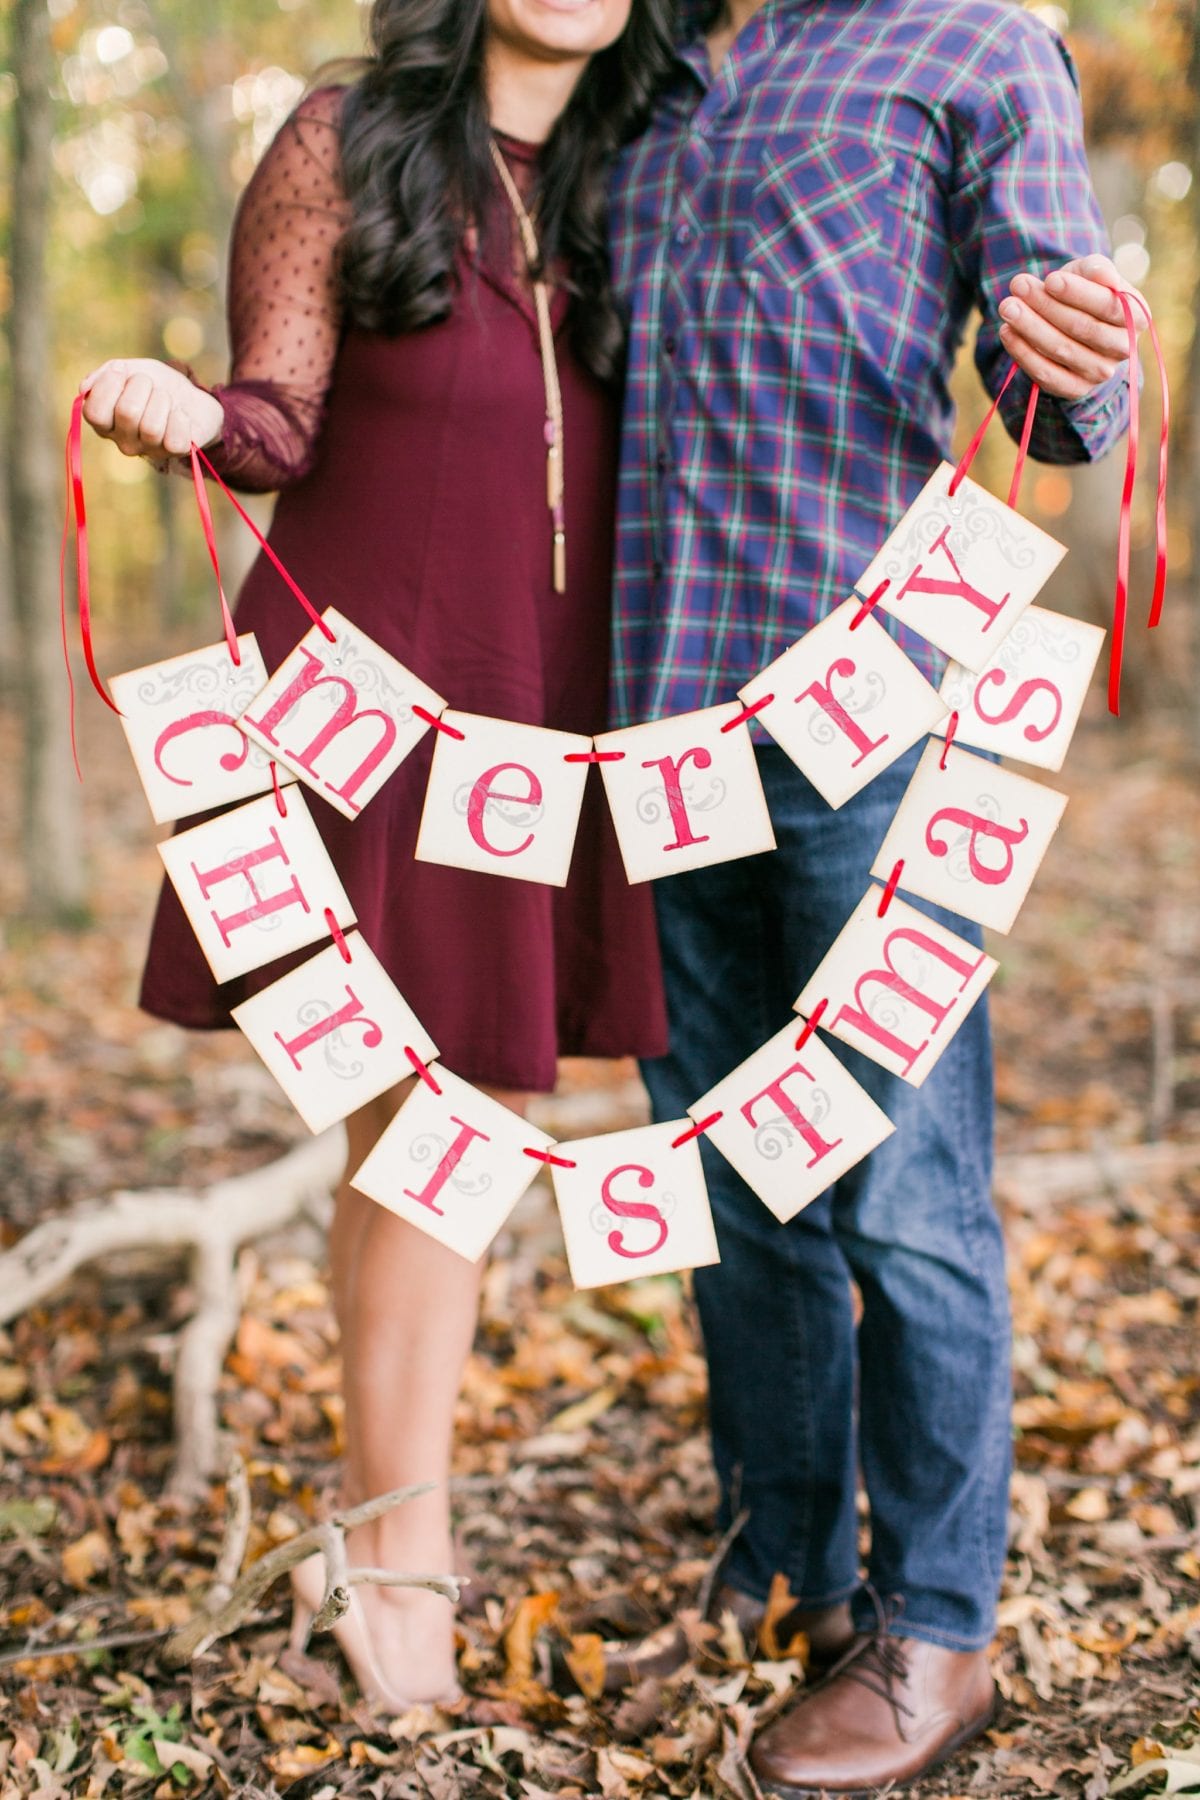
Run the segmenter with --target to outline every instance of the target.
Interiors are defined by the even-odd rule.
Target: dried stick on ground
[[[172,1486],[178,1491],[197,1492],[218,1469],[217,1389],[224,1357],[239,1322],[235,1258],[241,1245],[280,1229],[302,1212],[322,1219],[344,1163],[344,1132],[337,1127],[261,1168],[217,1183],[200,1193],[174,1189],[122,1192],[43,1222],[0,1257],[0,1325],[46,1298],[79,1267],[106,1255],[150,1248],[190,1247],[196,1309],[179,1337],[174,1379],[176,1463]]]
[[[364,1583],[425,1588],[457,1602],[464,1580],[452,1575],[428,1575],[381,1569],[347,1567],[345,1532],[375,1519],[408,1500],[430,1491],[431,1483],[396,1490],[355,1507],[340,1510],[323,1522],[276,1547],[250,1566],[230,1588],[220,1580],[231,1559],[223,1552],[218,1564],[218,1577],[194,1618],[170,1635],[162,1653],[166,1664],[178,1667],[203,1654],[213,1643],[239,1629],[274,1583],[315,1553],[325,1560],[324,1598],[313,1623],[313,1630],[329,1630],[349,1608],[351,1587]],[[236,1509],[232,1509],[225,1545],[238,1527]]]

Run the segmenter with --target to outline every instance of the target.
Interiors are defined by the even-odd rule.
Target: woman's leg
[[[442,1573],[454,1569],[448,1488],[454,1413],[464,1364],[474,1338],[482,1264],[470,1264],[420,1230],[349,1187],[349,1181],[404,1098],[406,1089],[397,1089],[348,1121],[349,1155],[331,1238],[334,1292],[341,1330],[346,1421],[346,1493],[357,1500],[411,1484],[433,1482],[434,1489],[351,1536],[351,1563]],[[395,1691],[413,1699],[439,1696],[454,1686],[453,1610],[443,1598],[416,1590],[367,1587],[356,1590],[380,1670]],[[525,1096],[494,1091],[494,1097],[514,1111],[524,1112]]]

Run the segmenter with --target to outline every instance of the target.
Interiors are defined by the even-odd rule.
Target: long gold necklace
[[[553,554],[552,561],[554,591],[566,592],[566,546],[564,496],[564,420],[551,317],[549,289],[545,279],[533,276],[541,257],[535,226],[494,137],[490,145],[493,162],[517,219],[533,293],[542,365],[545,397],[545,438],[547,449],[547,503],[551,514]]]

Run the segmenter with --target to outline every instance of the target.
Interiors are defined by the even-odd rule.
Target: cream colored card
[[[794,1020],[687,1110],[698,1123],[718,1111],[722,1116],[706,1128],[706,1136],[782,1223],[792,1218],[894,1131],[893,1123],[815,1034],[797,1049],[802,1027]]]
[[[978,675],[952,661],[942,683],[941,696],[947,708],[959,715],[954,734],[955,743],[986,750],[1050,771],[1060,771],[1072,740],[1105,635],[1100,627],[1031,605],[1003,642],[993,661]],[[933,729],[944,735],[945,721]]]
[[[479,1261],[543,1165],[525,1154],[526,1147],[548,1152],[554,1141],[492,1098],[437,1064],[430,1071],[442,1092],[438,1095],[421,1080],[350,1181],[355,1188],[470,1261]]]
[[[952,497],[949,490],[954,467],[942,463],[857,584],[862,595],[870,595],[886,577],[890,585],[878,604],[967,668],[980,671],[995,656],[1002,641],[1066,555],[1065,547],[967,477]]]
[[[272,793],[170,838],[157,848],[216,980],[221,983],[330,935],[324,911],[328,906],[342,929],[354,922],[354,913],[298,787],[286,792],[286,816],[281,816]]]
[[[472,714],[447,711],[442,721],[463,738],[439,732],[415,854],[416,859],[562,887],[567,883],[588,768],[587,762],[565,760],[591,752],[591,738]]]
[[[721,730],[744,711],[737,701],[605,734],[596,739],[597,749],[606,754],[621,753],[621,760],[600,764],[628,880],[633,884],[774,849],[775,839],[747,725]]]
[[[232,1011],[232,1016],[311,1131],[320,1132],[413,1074],[406,1045],[425,1063],[437,1056],[437,1048],[359,933],[350,932],[345,940],[349,963],[334,943]]]
[[[682,1120],[573,1141],[559,1146],[557,1154],[577,1164],[572,1168],[552,1168],[572,1279],[578,1288],[604,1286],[640,1277],[708,1265],[720,1261],[698,1146],[694,1138],[675,1148],[672,1141],[691,1129],[691,1121]]]
[[[999,967],[995,960],[917,909],[894,897],[882,919],[878,912],[883,889],[871,887],[795,1003],[797,1010],[807,1019],[823,999],[827,1002],[819,1026],[915,1086],[920,1087]]]
[[[344,815],[354,819],[431,727],[413,711],[418,705],[437,717],[446,701],[359,628],[330,606],[321,616],[335,635],[331,643],[315,624],[247,707],[240,721],[245,732]]]
[[[266,680],[266,670],[253,633],[238,636],[240,663],[234,663],[225,640],[160,662],[113,676],[108,684],[121,714],[121,722],[155,822],[166,823],[271,790],[271,759],[259,745],[251,743],[235,721]],[[293,777],[281,769],[281,780],[290,781]]]
[[[1001,933],[1013,925],[1065,809],[1067,796],[974,754],[933,741],[924,752],[870,872],[886,880],[898,860],[904,859],[901,888]]]
[[[947,709],[935,690],[879,623],[868,615],[851,629],[862,608],[860,600],[845,601],[738,692],[747,706],[771,694],[775,698],[758,714],[759,721],[832,807],[839,808],[934,727]]]

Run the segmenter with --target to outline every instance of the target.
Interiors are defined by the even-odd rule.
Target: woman
[[[233,486],[281,492],[271,545],[318,605],[333,604],[460,709],[587,733],[606,725],[609,591],[622,336],[604,249],[604,174],[613,150],[636,125],[669,51],[669,0],[375,0],[369,63],[352,86],[314,91],[280,131],[242,198],[229,275],[233,380],[209,393],[161,362],[107,362],[84,383],[87,420],[128,454],[182,456],[194,438]],[[412,860],[432,746],[426,739],[353,824],[310,794],[310,802],[366,938],[455,1071],[521,1111],[530,1092],[553,1088],[558,1055],[659,1054],[666,1033],[648,891],[627,885],[593,770],[569,885],[561,891]],[[475,1321],[480,1271],[341,1182],[331,1237],[332,1286],[342,1334],[347,1431],[345,1501],[428,1480],[436,1489],[360,1532],[350,1546],[353,1563],[436,1573],[453,1567],[447,1487],[453,1408]],[[359,1588],[339,1639],[363,1690],[392,1709],[454,1693],[453,1614],[443,1599],[414,1589]],[[161,895],[141,995],[147,1011],[197,1029],[227,1026],[231,1007],[284,972],[285,960],[217,989],[170,887]],[[255,632],[270,670],[301,638],[308,622],[272,567],[260,556],[240,595],[238,628]],[[350,1119],[348,1175],[357,1169],[405,1095],[399,1088]],[[559,453],[565,456],[565,501],[547,510],[548,440],[552,500]],[[317,1569],[299,1571],[298,1600],[311,1607]]]

